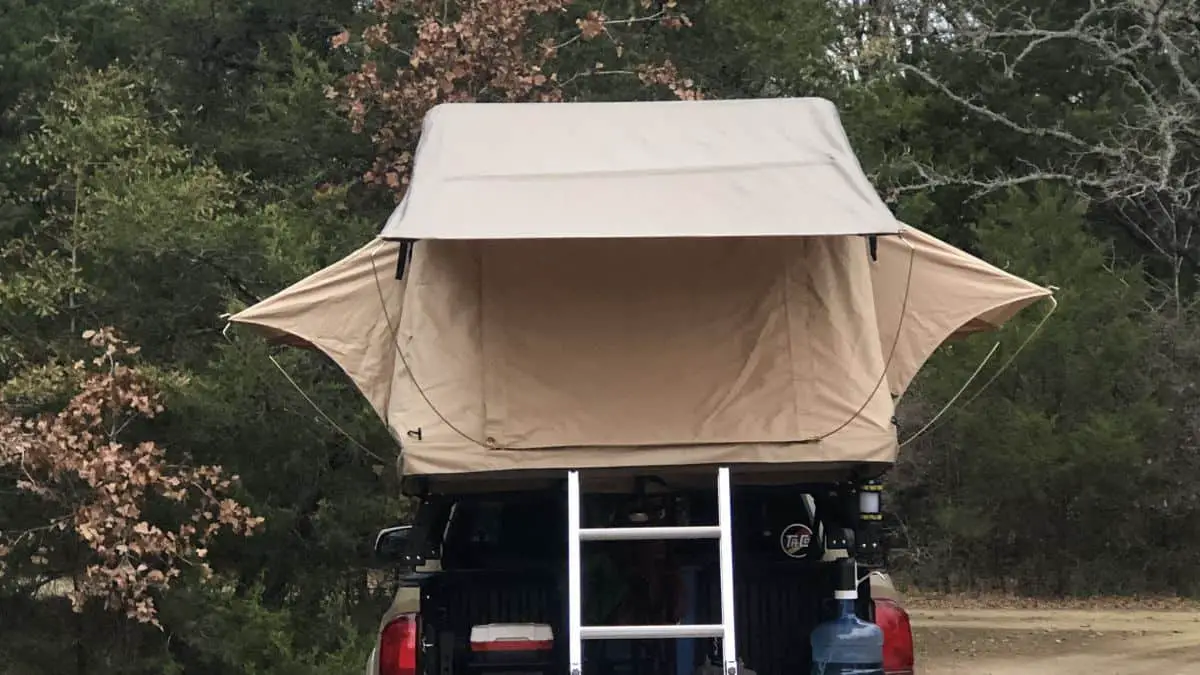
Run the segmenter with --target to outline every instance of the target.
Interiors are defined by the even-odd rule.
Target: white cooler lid
[[[472,644],[503,642],[526,642],[538,643],[553,642],[553,632],[550,626],[546,624],[524,623],[496,623],[472,626],[470,640]]]

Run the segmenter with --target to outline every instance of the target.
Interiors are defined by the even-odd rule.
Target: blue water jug
[[[834,594],[839,606],[839,617],[819,624],[811,634],[812,658],[812,675],[883,675],[883,632],[876,624],[859,619],[854,611],[857,598],[857,572],[853,561],[843,560],[839,562],[837,589]]]

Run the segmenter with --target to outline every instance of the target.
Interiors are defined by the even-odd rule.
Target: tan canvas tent
[[[1047,292],[913,229],[879,238],[878,261],[871,261],[864,236],[903,230],[869,189],[829,104],[819,100],[776,101],[651,104],[571,104],[451,106],[430,115],[416,160],[413,186],[379,238],[342,260],[231,318],[282,340],[319,349],[341,366],[401,442],[405,475],[440,477],[585,468],[741,465],[826,471],[892,463],[896,452],[893,394],[900,394],[938,344],[957,333],[997,325]],[[597,184],[622,185],[639,177],[679,189],[700,174],[722,176],[725,189],[657,197],[678,202],[700,199],[729,219],[740,200],[759,201],[739,228],[698,217],[698,226],[646,202],[657,216],[621,223],[624,211],[602,199],[586,217],[564,210],[545,194]],[[582,129],[603,139],[601,158],[578,159],[559,143],[513,144],[514,128],[528,118],[556,140],[557,127]],[[667,138],[634,126],[626,153],[613,151],[631,109],[657,111],[662,105],[687,133]],[[480,200],[456,192],[458,182],[479,186]],[[389,238],[418,239],[410,248]],[[763,185],[739,174],[759,172]]]

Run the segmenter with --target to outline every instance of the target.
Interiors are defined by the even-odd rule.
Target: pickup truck
[[[367,662],[366,675],[466,675],[496,671],[492,654],[471,639],[483,626],[539,626],[552,643],[537,662],[500,664],[500,673],[563,673],[568,670],[565,646],[567,544],[566,501],[560,491],[470,494],[421,503],[413,525],[384,528],[375,540],[376,556],[399,569],[401,586],[380,624],[377,643]],[[824,546],[826,534],[813,494],[792,486],[744,487],[734,490],[733,515],[737,641],[744,670],[762,675],[796,675],[810,672],[809,634],[818,623],[834,615],[832,561],[838,554]],[[646,612],[660,611],[654,619],[682,623],[714,622],[719,614],[715,551],[703,542],[594,542],[585,546],[583,609],[591,623],[609,622],[617,615],[646,622]],[[696,675],[715,660],[713,646],[703,639],[587,643],[584,673]],[[878,623],[885,635],[884,664],[886,675],[912,675],[914,666],[912,631],[900,595],[883,569],[872,569],[860,584],[859,617]],[[645,522],[648,510],[661,517],[664,509],[638,503],[631,507],[595,495],[583,511]],[[694,522],[715,519],[712,494],[671,495],[687,504]]]

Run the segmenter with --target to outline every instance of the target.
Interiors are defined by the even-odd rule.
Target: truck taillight
[[[875,622],[884,633],[884,671],[886,675],[912,675],[914,671],[914,647],[910,620],[907,612],[894,601],[889,599],[877,599],[875,603]]]
[[[397,617],[387,624],[381,633],[379,645],[379,675],[417,675],[417,649],[419,633],[417,614],[405,614]]]

